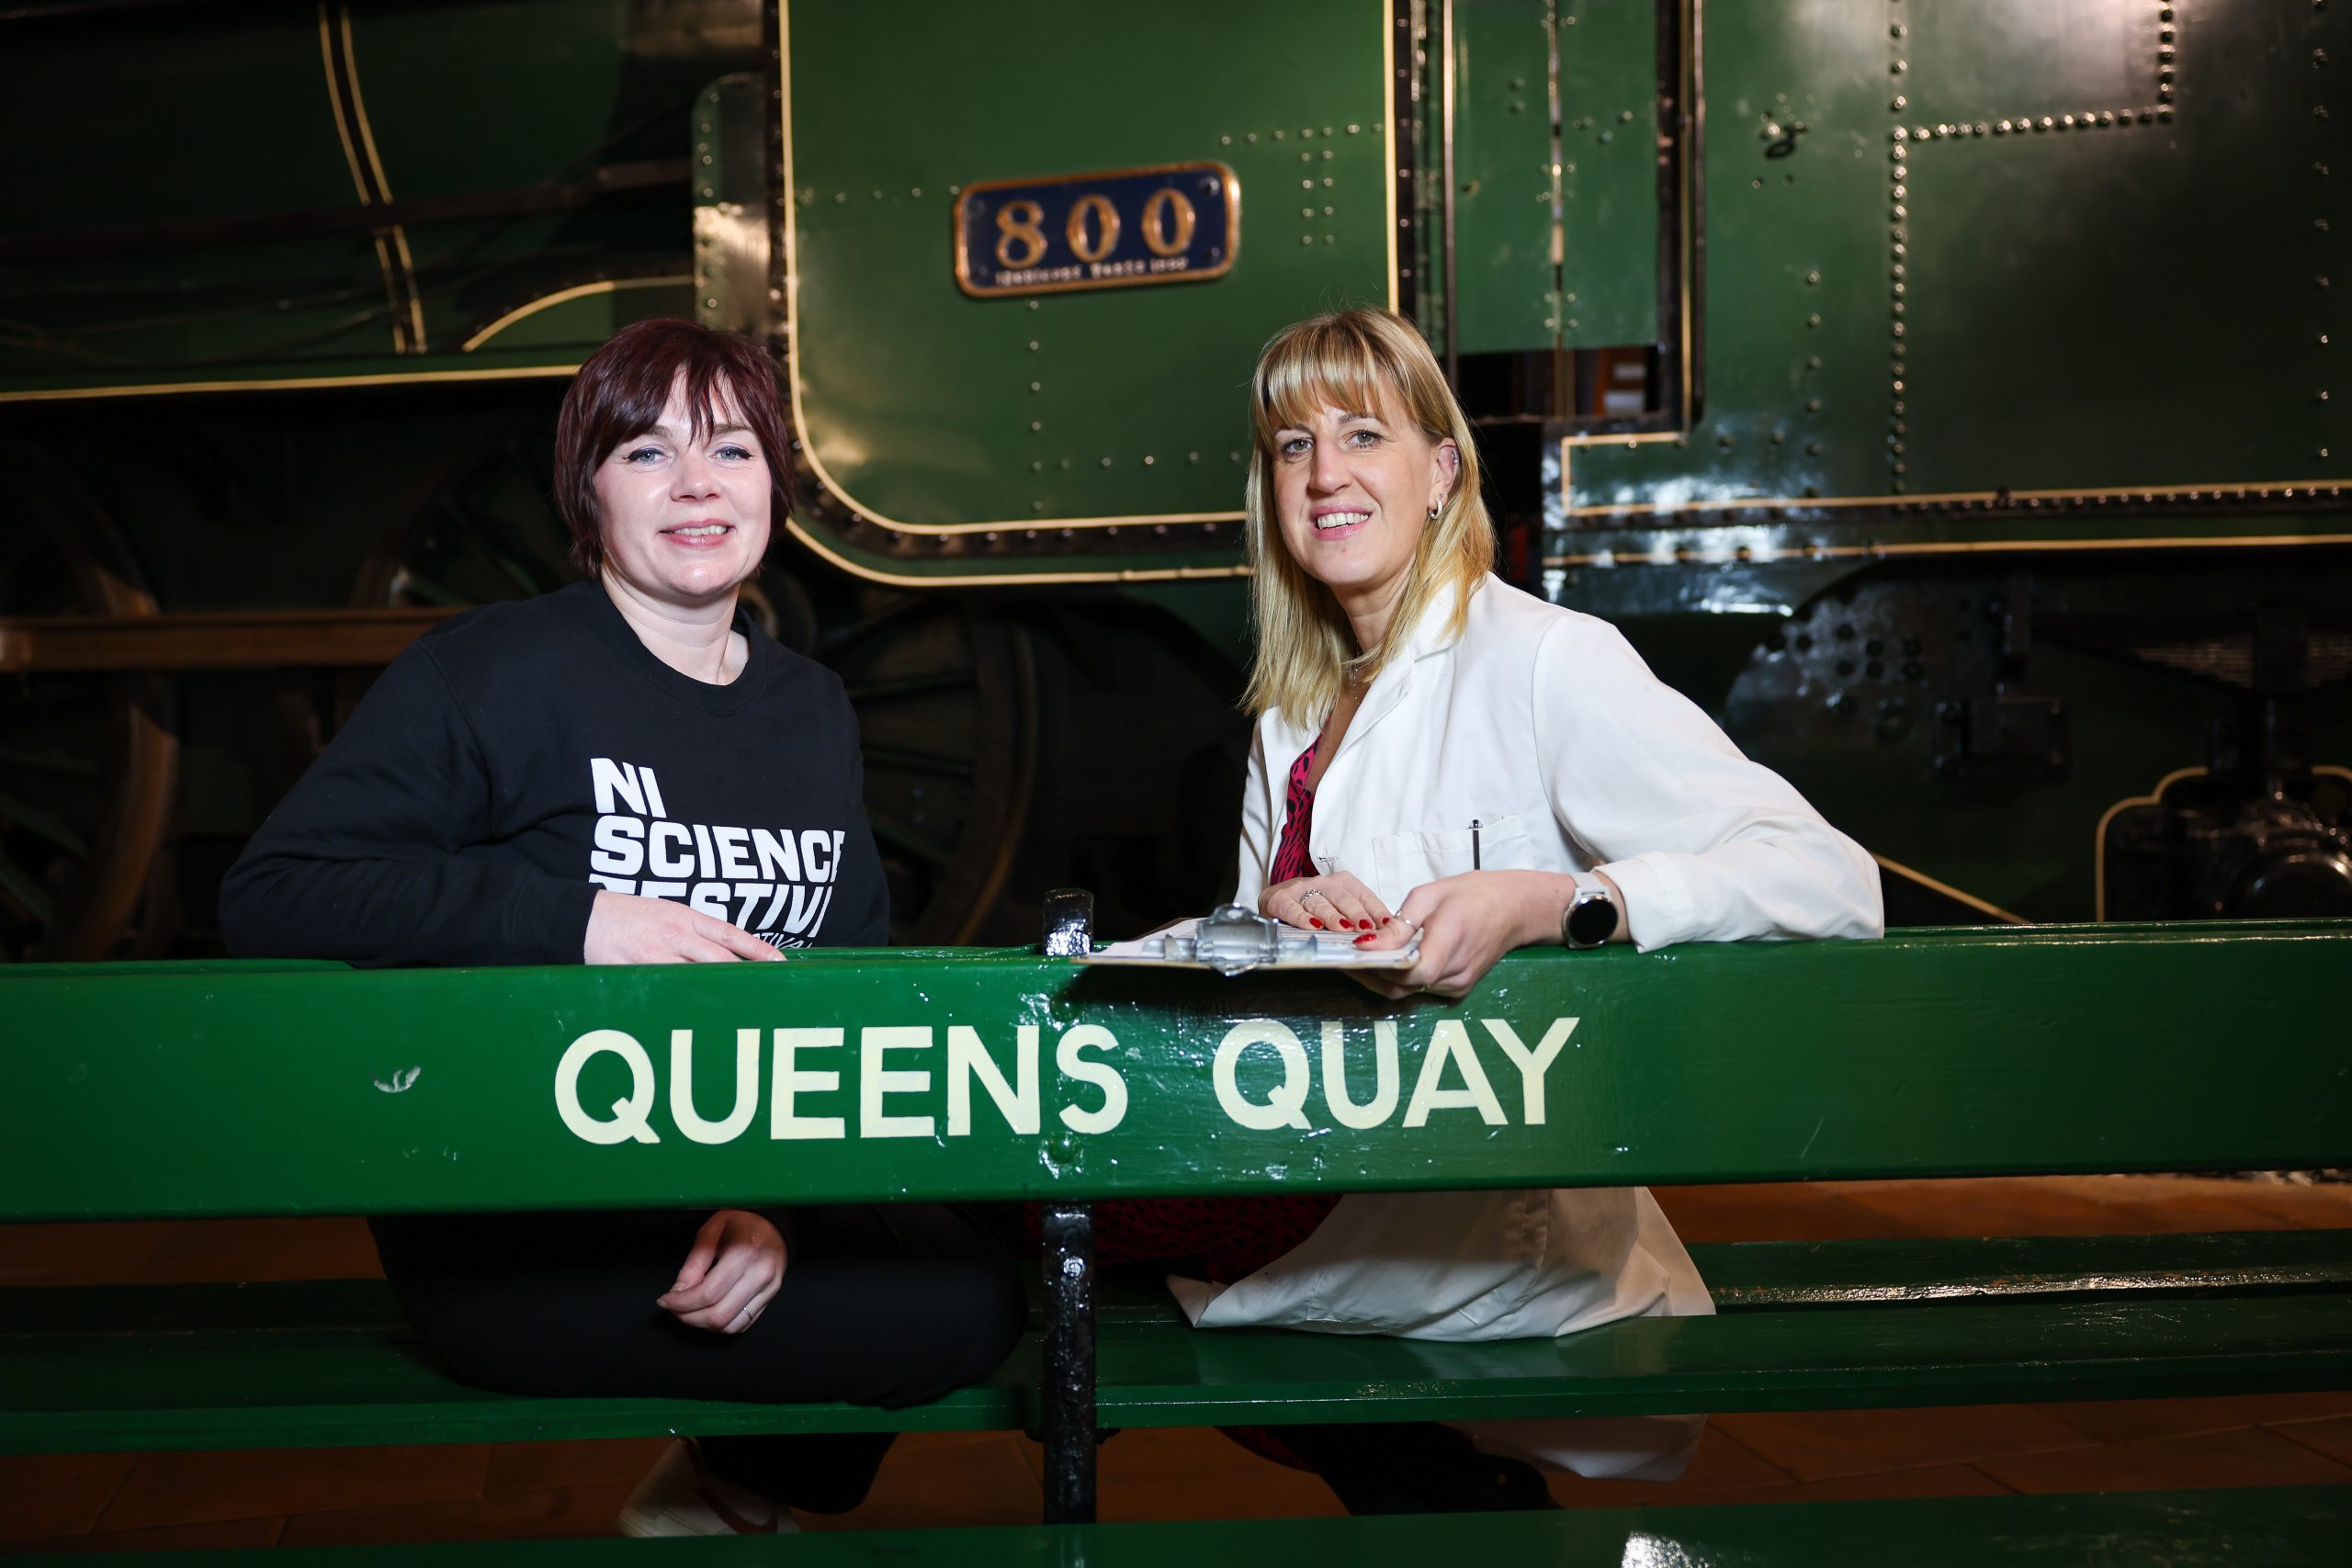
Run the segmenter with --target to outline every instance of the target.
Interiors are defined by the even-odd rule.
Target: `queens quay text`
[[[892,1024],[847,1027],[740,1027],[697,1052],[695,1030],[677,1027],[658,1049],[619,1028],[593,1029],[569,1043],[557,1062],[552,1087],[557,1111],[569,1132],[591,1145],[655,1144],[672,1135],[710,1145],[758,1135],[773,1140],[955,1139],[1037,1135],[1049,1117],[1075,1134],[1111,1134],[1127,1116],[1137,1060],[1105,1025],[1080,1022],[1059,1027],[1025,1022],[989,1032],[969,1025]],[[1579,1020],[1556,1016],[1529,1029],[1496,1017],[1308,1024],[1306,1031],[1267,1017],[1230,1022],[1211,1047],[1150,1066],[1153,1093],[1197,1093],[1231,1126],[1257,1132],[1429,1128],[1436,1117],[1471,1117],[1489,1127],[1545,1123],[1547,1075],[1569,1044]]]

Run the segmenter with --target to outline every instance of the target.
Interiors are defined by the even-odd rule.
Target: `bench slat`
[[[1705,1243],[1689,1249],[1720,1312],[1863,1305],[1984,1305],[2118,1293],[2245,1294],[2280,1290],[2352,1289],[2352,1229],[2301,1232],[2244,1232],[2178,1235]],[[1106,1275],[1098,1292],[1098,1311],[1103,1322],[1175,1322],[1180,1314],[1158,1278],[1114,1272]]]
[[[1468,1345],[1267,1331],[1193,1331],[1169,1318],[1106,1318],[1100,1327],[1100,1407],[1104,1426],[1162,1426],[1860,1407],[2304,1390],[2352,1386],[2352,1320],[2340,1292],[2318,1291],[2238,1297],[1961,1303],[1931,1313],[1899,1305],[1741,1312],[1714,1318],[1630,1320],[1557,1340]],[[1032,1426],[1039,1371],[1034,1337],[987,1383],[912,1411],[657,1400],[528,1399],[469,1389],[447,1376],[397,1322],[298,1325],[282,1311],[279,1326],[242,1333],[215,1326],[164,1333],[0,1333],[0,1451],[161,1450],[527,1440],[695,1432],[1009,1429]],[[366,1303],[365,1291],[334,1290],[324,1300]],[[250,1287],[283,1292],[282,1307],[306,1287]]]
[[[405,1334],[409,1327],[389,1284],[381,1278],[242,1283],[34,1286],[0,1289],[0,1349],[28,1337],[70,1335],[182,1335],[209,1332],[239,1334],[373,1332],[388,1336]]]
[[[693,1562],[699,1568],[763,1568],[783,1561],[830,1568],[937,1563],[961,1568],[1296,1568],[1299,1563],[1335,1562],[1356,1568],[1424,1568],[1429,1562],[1621,1563],[1630,1568],[1781,1568],[1789,1563],[1905,1563],[1928,1568],[1978,1568],[1988,1562],[2072,1568],[2093,1562],[2163,1568],[2214,1568],[2253,1562],[2274,1568],[2340,1562],[2352,1487],[2321,1486],[2088,1495],[1992,1497],[1357,1518],[1284,1519],[821,1533],[779,1542],[772,1537],[644,1541],[609,1540],[322,1549],[298,1554],[326,1568],[371,1568],[425,1556],[447,1568],[514,1563],[519,1568],[628,1568]],[[176,1561],[203,1568],[284,1564],[278,1551],[183,1553]],[[40,1555],[17,1560],[28,1565],[89,1563],[91,1556]]]
[[[2313,1040],[2312,999],[2352,990],[2352,920],[2228,929],[2101,927],[1897,933],[1883,942],[1699,944],[1654,952],[1516,952],[1464,1001],[1377,1004],[1344,977],[1096,972],[1029,954],[827,951],[709,973],[625,968],[132,971],[89,965],[0,972],[11,1134],[0,1156],[0,1220],[1041,1198],[1675,1182],[2334,1165],[2351,1157],[2352,1080]],[[1045,1069],[1036,1103],[1018,1111],[977,1090],[962,1130],[950,1105],[959,1026],[1006,1072],[1090,1040],[1102,1084]],[[704,1091],[729,1081],[742,1032],[751,1032],[756,1103],[720,1143],[701,1121],[678,1122],[677,1041]],[[1390,1042],[1400,1091],[1374,1127],[1341,1120],[1331,1097],[1364,1094]],[[801,1039],[790,1106],[776,1099],[780,1029],[842,1030],[838,1046]],[[1483,1087],[1476,1108],[1447,1098],[1476,1071]],[[2213,1071],[2213,1042],[2228,1041],[2229,1071]]]
[[[2352,1230],[2116,1236],[1867,1240],[1702,1244],[1690,1249],[1722,1313],[1817,1305],[1934,1303],[1946,1306],[2126,1291],[2236,1294],[2276,1290],[2352,1289]],[[371,1329],[397,1335],[406,1325],[390,1289],[380,1279],[230,1283],[0,1288],[0,1342],[9,1336],[61,1334],[183,1334],[211,1329],[243,1333]],[[1180,1313],[1158,1278],[1129,1272],[1106,1274],[1098,1292],[1098,1314],[1105,1323],[1176,1323]]]
[[[1984,1303],[2099,1293],[2165,1292],[2232,1292],[2352,1286],[2352,1229],[2292,1232],[2240,1232],[2186,1235],[1734,1243],[1693,1246],[1690,1253],[1720,1312],[1815,1305]]]
[[[694,1433],[1027,1430],[1037,1375],[1035,1348],[1025,1345],[992,1380],[922,1406],[895,1410],[840,1404],[772,1405],[668,1399],[537,1398],[497,1393],[460,1385],[408,1348],[388,1354],[283,1336],[273,1337],[263,1359],[249,1341],[184,1339],[166,1356],[142,1347],[28,1358],[0,1354],[0,1384],[9,1387],[9,1408],[0,1414],[0,1453],[254,1449],[587,1439]]]
[[[2326,1292],[2236,1299],[2021,1303],[1982,1311],[1925,1312],[1903,1306],[1730,1314],[1715,1317],[1629,1319],[1555,1340],[1453,1344],[1241,1329],[1202,1333],[1155,1325],[1107,1325],[1098,1339],[1098,1408],[1105,1427],[1340,1421],[1442,1420],[1939,1405],[2278,1392],[2352,1387],[2352,1315],[2340,1293]]]

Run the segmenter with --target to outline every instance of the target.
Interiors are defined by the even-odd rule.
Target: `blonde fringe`
[[[1368,682],[1400,654],[1432,601],[1453,590],[1450,635],[1460,636],[1475,592],[1495,562],[1494,529],[1480,495],[1480,468],[1471,428],[1423,339],[1410,324],[1388,311],[1361,308],[1311,318],[1278,333],[1262,353],[1250,386],[1255,448],[1248,477],[1246,532],[1257,652],[1241,706],[1254,717],[1272,710],[1303,729],[1321,725],[1351,676]],[[1421,535],[1407,589],[1378,647],[1357,652],[1349,621],[1330,590],[1304,572],[1283,543],[1273,508],[1274,433],[1324,406],[1375,412],[1385,389],[1432,443],[1453,440],[1462,457],[1453,491]]]

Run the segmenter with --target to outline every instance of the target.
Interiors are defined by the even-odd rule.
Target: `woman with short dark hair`
[[[768,638],[737,606],[793,500],[773,364],[754,344],[679,320],[626,327],[581,367],[559,421],[557,497],[588,582],[458,615],[420,638],[383,673],[348,724],[259,829],[222,886],[222,933],[241,955],[337,958],[366,965],[775,961],[782,947],[884,945],[888,896],[865,814],[855,718],[838,678]],[[943,1210],[901,1209],[379,1218],[371,1222],[387,1273],[418,1330],[468,1381],[525,1393],[914,1404],[986,1374],[1014,1342],[1023,1309],[1011,1264]],[[715,1438],[668,1456],[621,1518],[631,1534],[679,1534],[790,1527],[771,1500],[831,1512],[861,1498],[888,1436]]]

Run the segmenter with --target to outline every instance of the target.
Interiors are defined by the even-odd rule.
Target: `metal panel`
[[[517,0],[510,5],[169,6],[129,30],[85,7],[8,18],[0,63],[17,169],[0,242],[71,242],[78,254],[6,267],[0,314],[31,328],[0,339],[0,373],[12,397],[562,374],[622,321],[686,308],[683,108],[708,77],[757,61],[758,14],[748,3],[723,16],[602,0]],[[390,204],[424,214],[415,222],[369,225],[366,209]],[[91,83],[106,83],[106,110],[92,111]]]
[[[1639,445],[1602,441],[1572,448],[1566,482],[1569,504],[1676,505],[1736,496],[1831,494],[1881,482],[1885,385],[1883,276],[1886,118],[1883,3],[1835,0],[1792,16],[1776,6],[1708,6],[1703,46],[1707,88],[1704,182],[1707,263],[1700,309],[1706,356],[1702,415],[1686,437]]]
[[[850,3],[787,6],[788,201],[793,232],[795,393],[809,452],[826,482],[871,516],[917,525],[1058,525],[1063,519],[1150,519],[1238,513],[1249,438],[1239,384],[1271,333],[1314,310],[1389,299],[1385,58],[1391,12],[1380,0],[1340,0],[1276,8],[1230,0],[1177,9],[1117,7],[1058,0],[1024,11],[1021,51],[1006,51],[1003,18],[985,7],[927,12],[922,48],[908,50],[903,13]],[[1216,281],[1009,299],[970,299],[955,284],[951,212],[963,185],[1209,160],[1228,164],[1240,179],[1242,242],[1232,271]],[[875,91],[875,61],[895,61],[888,94]]]
[[[1557,186],[1553,106],[1553,7],[1544,0],[1452,0],[1453,215],[1456,299],[1452,315],[1463,354],[1551,348],[1558,343]]]
[[[1589,527],[1603,520],[1577,509],[2084,489],[2143,492],[2167,486],[2304,485],[2341,479],[2344,452],[2329,371],[2336,243],[2346,218],[2333,149],[2345,8],[2040,0],[2012,6],[1891,6],[1883,0],[1817,0],[1804,5],[1705,7],[1708,134],[1705,415],[1683,441],[1577,446],[1566,479],[1567,516]]]
[[[1658,26],[1656,0],[1589,0],[1560,6],[1540,0],[1453,0],[1453,186],[1459,350],[1465,354],[1650,343],[1657,335],[1658,201],[1657,120]]]
[[[2125,927],[1915,933],[1883,941],[1512,954],[1465,1004],[1380,1004],[1345,979],[1098,973],[1025,953],[834,953],[755,967],[353,972],[227,965],[32,968],[0,976],[9,1100],[0,1216],[12,1219],[940,1197],[1289,1190],[1303,1177],[1344,1189],[2346,1164],[2352,1081],[2327,1050],[2324,1001],[2352,985],[2352,925]],[[1372,1127],[1350,1128],[1333,1110],[1332,1038],[1358,1103],[1374,1094],[1376,1058],[1394,1032],[1397,1089]],[[1029,1052],[1039,1074],[1031,1115],[1012,1111]],[[1001,1085],[956,1066],[973,1047],[987,1052]]]
[[[1561,342],[1577,347],[1648,344],[1658,337],[1658,201],[1657,107],[1659,0],[1574,0],[1560,5],[1556,26],[1560,79],[1562,256]]]
[[[2312,69],[2303,15],[2259,25],[2226,11],[2189,13],[2201,24],[2183,29],[2179,115],[2158,102],[2154,9],[2075,5],[2052,11],[2103,17],[2112,24],[2062,58],[2075,68],[2065,81],[2021,39],[2012,60],[2041,59],[2040,87],[1987,89],[1972,107],[1914,113],[1907,185],[1911,260],[1906,298],[1893,302],[1906,362],[1907,433],[1889,445],[1888,489],[1929,493],[2001,484],[2020,488],[2309,480],[2344,471],[2322,457],[2329,279],[2316,221],[2330,217],[2329,184],[2312,172],[2332,140],[2304,87],[2325,83]],[[2179,378],[2192,367],[2198,390],[2186,400]],[[1958,58],[1972,58],[1969,39],[1950,44]]]

